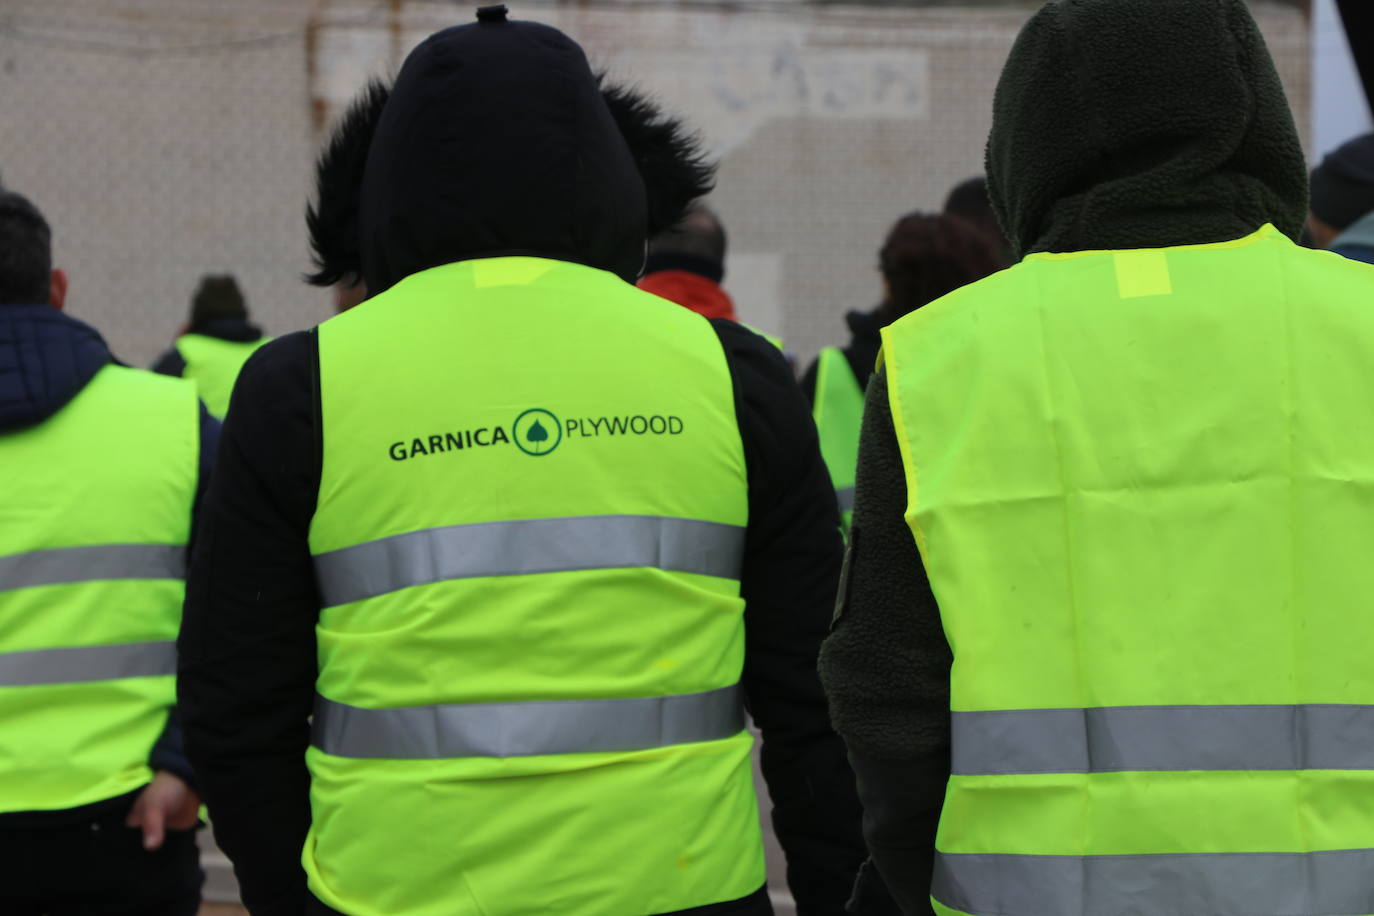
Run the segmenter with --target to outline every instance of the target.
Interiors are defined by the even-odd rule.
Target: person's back
[[[198,908],[200,877],[193,834],[199,800],[187,787],[193,780],[180,748],[179,727],[169,718],[174,702],[175,648],[193,503],[217,425],[202,414],[192,385],[116,364],[98,333],[60,311],[65,297],[65,273],[50,270],[49,231],[39,211],[19,195],[0,191],[0,459],[6,488],[0,504],[0,747],[0,852],[9,863],[28,863],[9,872],[0,889],[0,912],[74,912],[68,907],[97,906],[167,916],[192,916]]]
[[[208,275],[202,278],[193,296],[189,323],[172,348],[153,365],[153,372],[182,377],[194,382],[200,396],[213,416],[221,419],[227,413],[233,386],[241,369],[251,355],[269,340],[260,329],[250,323],[244,299],[235,279],[229,275]]]
[[[325,604],[320,621],[322,666],[311,763],[318,827],[308,845],[317,876],[339,908],[363,900],[380,912],[417,912],[413,887],[443,899],[444,913],[481,913],[499,900],[500,912],[658,913],[750,894],[764,881],[740,695],[745,634],[738,585],[747,509],[744,460],[733,413],[728,369],[710,324],[598,270],[543,258],[498,258],[459,262],[414,276],[319,329],[326,459],[310,537]],[[409,881],[380,894],[369,885],[371,855],[355,843],[381,809],[408,827],[388,852],[404,861]],[[375,758],[412,758],[425,777],[401,782]],[[455,847],[430,845],[457,811],[469,823]],[[511,341],[500,349],[501,396],[490,397],[492,341]],[[441,370],[416,376],[409,360],[441,356]],[[407,654],[423,676],[392,671],[396,654]],[[454,403],[426,396],[433,389],[472,393]],[[393,482],[377,489],[354,485],[380,471]],[[444,344],[417,351],[414,327]],[[658,829],[632,828],[653,811]]]
[[[1363,913],[1374,900],[1374,878],[1348,883],[1374,863],[1374,817],[1346,817],[1350,804],[1374,785],[1374,669],[1366,663],[1374,622],[1365,611],[1371,582],[1365,558],[1374,547],[1364,488],[1374,474],[1374,437],[1363,392],[1373,392],[1374,270],[1303,249],[1268,227],[1239,243],[1068,255],[1033,255],[1001,276],[937,303],[887,334],[887,367],[898,426],[920,432],[907,440],[921,489],[912,528],[921,545],[952,649],[953,776],[945,805],[935,897],[958,912],[989,913],[1007,893],[1055,911],[1126,912],[1141,892],[1142,855],[1160,856],[1145,886],[1156,912],[1193,912],[1222,895],[1220,912],[1260,912],[1275,896],[1303,906],[1279,913]],[[1256,853],[1213,868],[1186,856],[1200,852]],[[1026,854],[1065,856],[1054,865]],[[1002,815],[1014,797],[1018,816]]]
[[[1374,377],[1367,355],[1374,346],[1374,269],[1294,245],[1304,215],[1302,151],[1262,40],[1241,3],[1115,2],[1051,3],[1023,31],[1000,82],[988,160],[993,199],[1024,261],[927,306],[885,331],[881,384],[870,398],[860,470],[852,591],[824,657],[827,682],[875,818],[870,839],[893,878],[899,840],[934,857],[927,888],[908,879],[900,891],[909,912],[953,913],[1336,914],[1374,912],[1374,818],[1360,803],[1374,784],[1374,671],[1364,659],[1374,628],[1366,610],[1374,536],[1363,490],[1374,472],[1374,434],[1365,418]],[[922,791],[940,813],[938,834],[902,835],[900,793],[914,794],[862,760],[884,750],[865,740],[859,692],[900,665],[922,671],[923,685],[887,683],[887,704],[907,709],[913,729],[932,728],[907,776],[940,753],[949,778]],[[1174,116],[1210,127],[1191,133],[1164,119],[1139,132],[1140,117],[1189,84],[1214,88]],[[1084,97],[1077,91],[1098,67],[1121,76],[1112,90]],[[875,559],[905,540],[903,570],[874,567]],[[934,624],[948,644],[906,652]],[[927,578],[891,600],[895,576]],[[920,620],[902,635],[882,625],[896,618]],[[1210,105],[1230,115],[1200,120]],[[1227,100],[1250,99],[1243,115]]]
[[[411,52],[371,135],[358,213],[362,276],[371,298],[317,328],[267,345],[244,369],[190,584],[180,674],[191,754],[202,772],[220,844],[234,860],[250,907],[291,900],[350,914],[610,914],[769,912],[742,699],[764,733],[764,774],[779,790],[775,818],[801,906],[839,911],[862,856],[853,786],[827,718],[814,663],[839,565],[837,521],[804,403],[779,355],[749,331],[702,317],[634,288],[645,237],[645,181],[577,46],[559,32],[485,9],[480,24],[441,31]],[[250,685],[226,679],[225,668],[257,670]]]

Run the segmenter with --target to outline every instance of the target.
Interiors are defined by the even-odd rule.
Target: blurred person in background
[[[962,286],[988,276],[1001,266],[1000,254],[992,238],[961,217],[914,212],[901,217],[890,230],[879,252],[879,267],[883,282],[881,304],[870,312],[850,311],[845,317],[852,337],[845,347],[825,347],[802,377],[802,387],[810,400],[822,450],[835,490],[846,529],[853,509],[853,487],[865,390],[878,356],[881,329],[914,310]]]
[[[831,726],[815,666],[839,572],[838,522],[805,402],[776,350],[730,321],[706,319],[634,288],[648,234],[674,224],[710,184],[711,169],[647,99],[594,78],[578,45],[548,26],[506,21],[504,8],[482,9],[479,23],[438,32],[413,51],[375,116],[348,143],[370,147],[355,187],[327,181],[335,223],[311,226],[321,271],[360,276],[371,298],[313,331],[284,336],[250,359],[238,387],[194,562],[179,657],[189,748],[203,778],[216,832],[254,913],[443,914],[554,912],[571,916],[770,913],[741,700],[763,732],[762,764],[799,914],[840,914],[864,855],[853,778]],[[356,238],[333,230],[355,218]]]
[[[651,238],[643,274],[636,284],[639,288],[676,303],[708,318],[740,322],[732,300],[721,284],[724,275],[727,240],[723,225],[716,214],[702,204],[696,202],[681,221]],[[781,350],[784,345],[782,339],[751,328]]]
[[[643,274],[636,284],[639,288],[684,306],[706,317],[738,321],[732,299],[722,287],[726,249],[726,233],[718,217],[704,205],[696,204],[691,207],[682,221],[651,239]]]
[[[998,270],[1014,262],[1010,245],[998,221],[988,195],[986,177],[976,176],[965,180],[952,188],[947,197],[943,210],[945,214],[962,218],[982,231],[993,240],[1000,259]]]
[[[0,190],[0,462],[5,487],[0,506],[0,862],[0,912],[10,916],[81,914],[192,916],[198,909],[202,879],[194,835],[199,803],[174,712],[175,639],[181,614],[185,554],[198,490],[207,480],[219,427],[197,400],[194,385],[120,365],[95,329],[63,313],[68,277],[52,265],[50,228],[36,206],[19,194]]]
[[[151,369],[161,374],[182,377],[195,382],[198,392],[214,417],[222,419],[227,411],[233,386],[242,367],[253,352],[268,341],[261,330],[250,322],[245,299],[234,277],[230,275],[205,275],[192,295],[189,324],[172,348],[162,355]]]
[[[1046,4],[1021,31],[999,80],[987,156],[990,194],[1021,262],[920,309],[883,331],[883,361],[869,388],[860,445],[854,525],[834,631],[822,652],[822,674],[859,779],[869,849],[906,912],[1011,916],[1042,914],[1341,914],[1374,912],[1374,614],[1374,518],[1368,499],[1374,472],[1374,308],[1374,268],[1295,246],[1306,212],[1306,164],[1284,91],[1259,31],[1242,0],[1082,0]]]
[[[1311,175],[1308,230],[1316,247],[1329,249],[1348,258],[1374,264],[1374,132],[1354,138],[1327,155]]]

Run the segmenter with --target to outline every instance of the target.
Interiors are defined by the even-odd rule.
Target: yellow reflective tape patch
[[[531,284],[555,266],[555,262],[546,259],[525,257],[500,257],[472,261],[473,277],[473,285],[477,288]]]
[[[1119,295],[1124,299],[1171,294],[1173,290],[1166,254],[1163,250],[1146,249],[1115,252],[1114,259]]]

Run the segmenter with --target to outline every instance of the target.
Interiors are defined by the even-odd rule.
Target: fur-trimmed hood
[[[317,165],[317,194],[306,214],[317,270],[306,279],[321,286],[364,279],[373,294],[420,269],[467,258],[520,253],[565,259],[610,270],[633,282],[642,265],[645,238],[679,220],[690,203],[710,190],[714,172],[691,133],[641,92],[591,73],[581,49],[565,35],[545,25],[490,19],[435,33],[411,53],[393,89],[375,81],[367,85],[336,128]]]

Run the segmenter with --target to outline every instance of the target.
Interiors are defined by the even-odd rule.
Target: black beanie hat
[[[201,280],[192,297],[190,323],[193,328],[214,320],[229,318],[247,318],[247,313],[245,300],[233,275],[205,275]]]
[[[1310,208],[1314,216],[1336,230],[1342,231],[1367,214],[1374,211],[1374,133],[1368,133],[1348,141],[1327,155],[1311,175]]]

